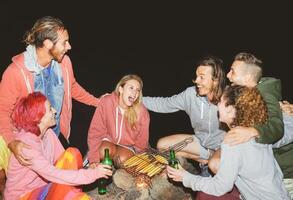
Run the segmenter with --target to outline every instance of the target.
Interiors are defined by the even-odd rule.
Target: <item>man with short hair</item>
[[[285,130],[285,136],[292,135],[292,117],[281,113],[279,102],[281,99],[281,81],[277,79],[269,77],[262,77],[262,61],[257,58],[252,54],[248,53],[238,53],[235,57],[227,77],[232,84],[240,85],[250,87],[257,87],[267,105],[269,117],[266,123],[257,125],[254,127],[236,127],[231,129],[225,136],[224,143],[234,145],[246,142],[255,136],[257,142],[265,144],[273,144],[275,157],[279,164],[285,177],[284,181],[286,186],[289,191],[291,196],[293,191],[288,188],[288,185],[293,184],[293,159],[291,159],[293,152],[293,142],[287,137],[282,138],[284,135],[284,128]],[[216,152],[213,158],[209,163],[210,169],[216,174],[219,161],[219,152]],[[284,116],[285,127],[283,122],[283,115]],[[281,138],[281,142],[277,142],[280,140]]]

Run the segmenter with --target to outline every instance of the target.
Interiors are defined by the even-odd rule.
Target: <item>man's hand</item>
[[[22,152],[22,148],[30,148],[30,146],[18,140],[14,140],[8,144],[8,146],[11,151],[14,155],[17,160],[18,160],[20,164],[26,166],[31,165],[31,163],[29,159],[23,156]]]
[[[223,143],[231,145],[235,145],[247,142],[248,141],[254,137],[256,137],[258,136],[258,132],[255,128],[251,127],[246,127],[238,126],[234,128],[233,128],[224,136],[224,140]]]
[[[280,104],[280,106],[283,112],[289,115],[293,115],[293,104],[291,104],[287,101],[283,101],[279,102]]]

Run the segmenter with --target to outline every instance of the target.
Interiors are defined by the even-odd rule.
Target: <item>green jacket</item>
[[[281,93],[281,80],[269,77],[265,77],[260,80],[257,86],[257,88],[260,92],[266,103],[268,108],[269,120],[264,124],[255,126],[261,136],[256,140],[260,143],[268,144],[272,144],[276,142],[283,137],[284,133],[284,127],[282,115],[282,112],[280,108],[279,102],[282,98]],[[274,149],[274,153],[275,157],[281,168],[285,178],[293,178],[293,161],[292,157],[293,153],[293,142],[287,145],[277,149]]]

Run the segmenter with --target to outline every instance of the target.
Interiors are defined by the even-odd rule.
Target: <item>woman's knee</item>
[[[165,142],[164,138],[160,138],[157,143],[157,149],[159,150],[161,150],[167,147],[165,147]]]
[[[101,161],[104,157],[104,153],[105,149],[109,149],[109,152],[110,158],[113,158],[116,154],[117,151],[116,144],[106,141],[103,141],[101,145],[100,144],[99,152]]]
[[[83,164],[82,156],[80,152],[77,148],[72,147],[68,147],[70,148],[67,148],[56,162],[55,166],[58,168],[63,169],[78,169],[82,168],[82,162]]]
[[[72,147],[68,147],[65,151],[72,154],[77,155],[81,155],[81,154],[78,148]]]
[[[134,152],[129,149],[128,149],[124,147],[118,147],[117,150],[115,161],[116,159],[120,159],[118,160],[122,163],[134,155]]]

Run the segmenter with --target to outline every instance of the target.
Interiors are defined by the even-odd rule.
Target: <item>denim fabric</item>
[[[47,97],[51,104],[53,108],[57,111],[56,116],[56,126],[52,128],[58,137],[60,133],[60,116],[64,94],[64,83],[63,79],[61,75],[61,68],[59,64],[55,61],[52,61],[50,66],[47,67],[42,70],[38,73],[34,73],[34,91],[39,91],[41,92]]]

